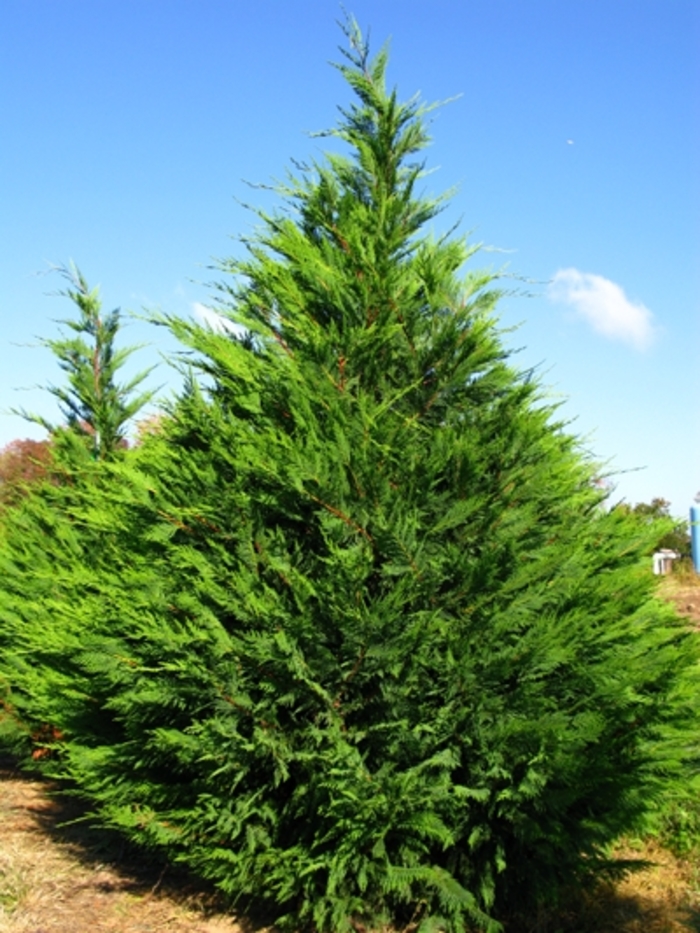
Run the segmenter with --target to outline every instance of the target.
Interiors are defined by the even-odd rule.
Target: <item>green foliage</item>
[[[679,779],[668,784],[650,821],[650,832],[656,836],[661,844],[680,858],[696,860],[700,852],[700,775],[696,769],[691,773],[681,773]]]
[[[623,502],[616,507],[636,516],[644,522],[653,526],[656,530],[649,552],[664,549],[676,551],[681,557],[687,559],[691,557],[691,540],[687,521],[672,518],[670,512],[670,502],[662,498],[656,497],[649,503],[638,503],[632,507]]]
[[[424,108],[384,89],[385,51],[371,61],[355,27],[343,72],[358,99],[333,133],[344,149],[287,182],[282,211],[265,216],[244,257],[223,264],[233,283],[221,285],[219,310],[240,328],[223,334],[176,319],[164,320],[187,347],[195,378],[155,431],[121,461],[82,463],[69,484],[45,485],[9,514],[0,551],[0,661],[8,701],[45,741],[41,761],[49,772],[75,782],[105,822],[193,867],[238,901],[267,900],[283,923],[342,933],[359,925],[497,931],[510,909],[554,901],[562,887],[609,867],[607,845],[637,824],[692,754],[689,732],[697,725],[696,643],[670,609],[656,600],[645,554],[654,531],[620,510],[605,511],[593,481],[597,471],[563,429],[535,382],[511,366],[494,321],[499,277],[462,269],[475,251],[459,239],[431,239],[421,231],[442,205],[416,192],[423,176]]]
[[[668,795],[664,800],[657,816],[655,830],[661,843],[675,854],[678,858],[696,859],[700,851],[700,788],[697,779],[690,785],[677,788],[675,793]]]
[[[152,390],[133,395],[152,370],[143,371],[123,385],[117,384],[116,375],[137,347],[115,349],[115,342],[120,326],[120,315],[118,309],[104,315],[98,289],[90,289],[79,269],[73,265],[59,268],[59,273],[68,280],[70,288],[60,294],[70,299],[78,310],[77,320],[68,319],[61,322],[74,332],[74,336],[62,336],[56,339],[43,339],[42,344],[53,352],[68,377],[68,386],[50,386],[49,390],[58,400],[67,425],[71,432],[88,440],[92,456],[97,459],[111,459],[124,444],[126,424],[154,397]],[[21,415],[42,425],[53,434],[58,429],[42,417],[19,411]]]

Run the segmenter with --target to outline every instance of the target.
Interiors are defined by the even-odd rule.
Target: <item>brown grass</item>
[[[193,885],[187,876],[132,852],[112,833],[88,828],[86,823],[65,824],[81,814],[75,801],[56,796],[51,784],[17,772],[7,760],[0,769],[0,933],[199,933],[242,933],[244,927],[220,909],[213,894]]]
[[[690,619],[696,627],[700,628],[700,575],[691,570],[685,572],[670,574],[661,578],[659,585],[659,591],[662,597],[672,602],[680,614]]]

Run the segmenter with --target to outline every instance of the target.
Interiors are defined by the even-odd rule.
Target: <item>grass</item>
[[[684,566],[677,571],[661,578],[659,582],[659,592],[662,597],[672,602],[680,614],[689,618],[696,628],[700,629],[700,574],[695,573],[691,566]]]
[[[25,900],[28,893],[27,875],[15,851],[0,852],[0,917],[8,916]]]

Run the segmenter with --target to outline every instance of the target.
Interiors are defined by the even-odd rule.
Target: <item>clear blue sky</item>
[[[473,239],[503,251],[481,253],[482,264],[509,269],[534,281],[531,297],[507,298],[501,306],[502,324],[521,326],[505,338],[524,366],[537,363],[553,395],[567,399],[562,411],[595,454],[618,472],[615,497],[637,503],[659,495],[671,500],[674,513],[684,516],[700,486],[700,2],[686,0],[360,0],[345,5],[370,32],[375,49],[391,36],[390,80],[405,98],[419,90],[427,101],[463,95],[436,114],[428,163],[437,170],[425,183],[434,194],[457,185],[451,207],[433,225],[438,233],[459,220]],[[340,6],[333,0],[147,0],[4,0],[0,38],[0,408],[22,406],[52,417],[56,410],[46,393],[14,390],[62,379],[49,351],[28,347],[39,336],[57,336],[56,320],[71,313],[69,302],[49,295],[62,286],[57,276],[39,274],[51,263],[77,262],[91,283],[101,283],[105,305],[139,312],[144,307],[187,315],[210,299],[211,259],[238,249],[231,237],[249,230],[253,219],[238,202],[269,203],[271,195],[245,185],[282,177],[291,160],[320,154],[323,143],[305,133],[332,126],[351,93],[328,60],[338,60]],[[123,332],[127,342],[149,342],[135,361],[143,367],[171,348],[161,330],[135,322]],[[0,444],[42,432],[16,418],[1,415]],[[158,380],[175,388],[175,377],[162,365]]]

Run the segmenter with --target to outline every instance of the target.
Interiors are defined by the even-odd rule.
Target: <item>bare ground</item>
[[[58,795],[50,783],[19,772],[8,758],[0,761],[0,933],[252,933],[265,933],[263,925],[226,913],[214,894],[176,869],[162,865],[128,849],[115,835],[72,820],[81,813],[76,802]],[[602,886],[556,914],[530,918],[508,924],[509,933],[700,933],[700,865],[679,860],[649,841],[620,848],[620,856],[648,861],[651,866],[630,876],[616,885]],[[667,578],[661,582],[661,591],[700,629],[700,580],[693,576],[681,579]]]
[[[659,590],[663,597],[674,603],[678,612],[690,619],[696,628],[700,628],[700,576],[691,571],[684,574],[671,574],[661,579]]]
[[[56,795],[51,784],[18,772],[8,760],[0,763],[0,933],[202,933],[243,933],[248,924],[239,925],[234,917],[217,908],[215,895],[193,884],[187,876],[130,850],[115,834],[70,821],[81,814],[77,802]]]

